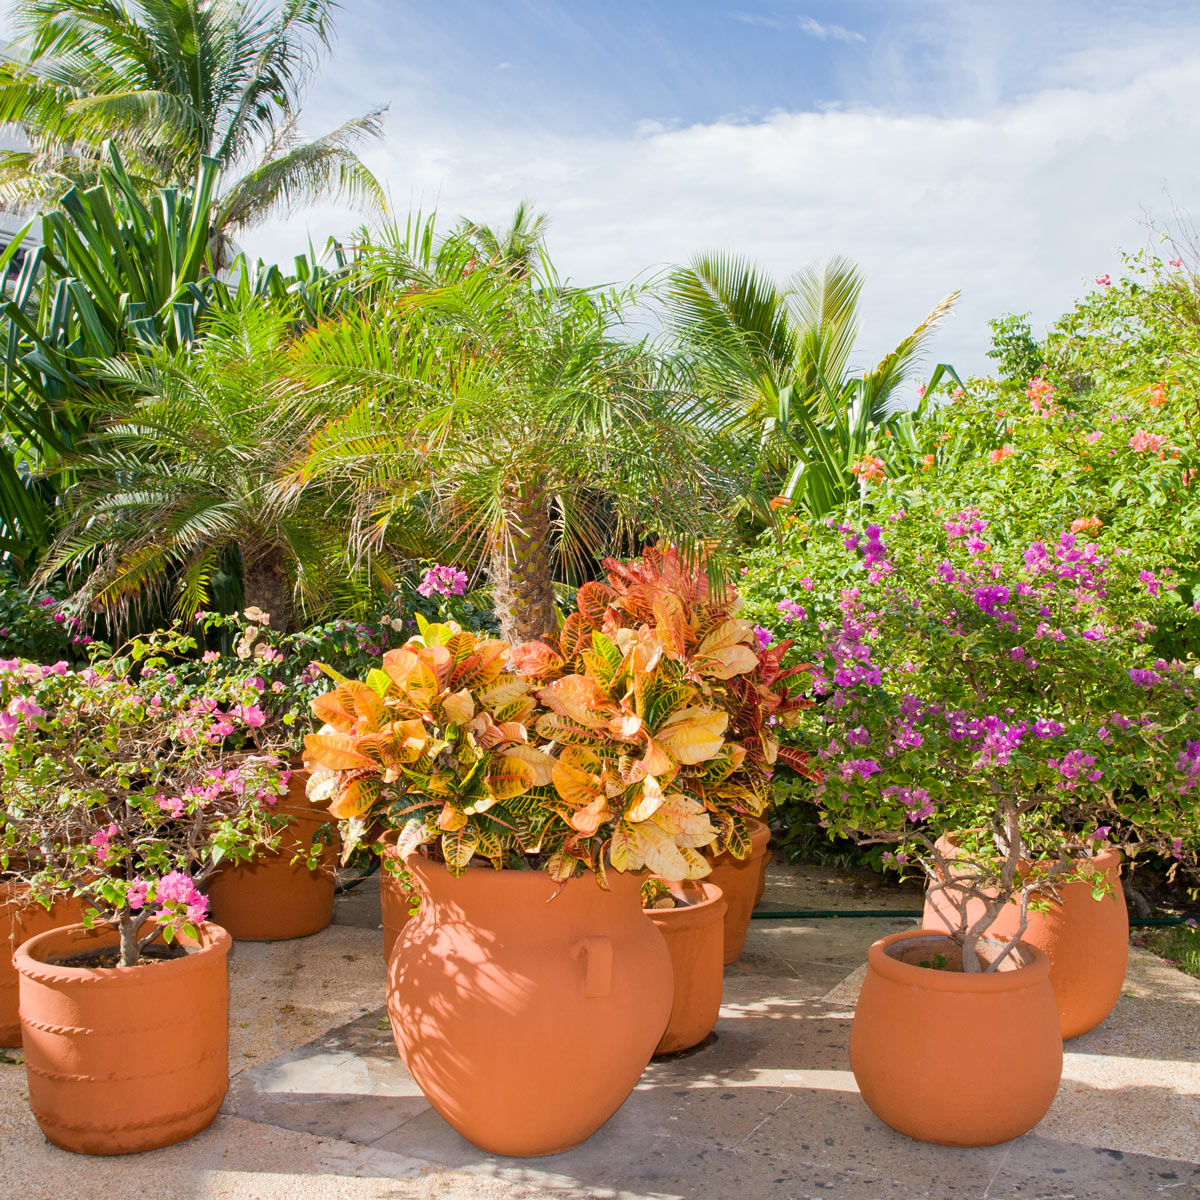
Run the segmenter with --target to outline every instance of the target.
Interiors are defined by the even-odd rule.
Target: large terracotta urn
[[[1022,941],[1041,950],[1050,961],[1050,980],[1058,1007],[1062,1038],[1071,1038],[1094,1028],[1109,1015],[1120,996],[1128,961],[1129,919],[1120,877],[1122,855],[1116,847],[1105,847],[1092,858],[1078,861],[1074,866],[1103,875],[1108,892],[1095,899],[1091,881],[1060,884],[1044,896],[1045,910],[1031,910]],[[927,893],[922,924],[924,928],[946,930],[957,928],[959,917],[946,888]],[[989,935],[1005,942],[1015,934],[1019,924],[1019,906],[1010,903],[988,929]],[[968,920],[973,921],[983,914],[983,901],[971,900],[967,906]],[[952,838],[938,841],[943,853],[951,857],[955,852]]]
[[[52,929],[81,922],[83,915],[83,904],[72,896],[58,899],[49,910],[31,899],[28,886],[12,880],[0,882],[0,1047],[21,1045],[21,1034],[18,1016],[18,975],[12,958],[16,948],[29,938]]]
[[[200,927],[198,942],[182,935],[177,941],[188,951],[184,956],[128,968],[70,965],[71,958],[118,945],[115,930],[75,925],[43,933],[24,943],[14,957],[20,980],[20,1010],[30,1107],[43,1133],[54,1144],[76,1153],[111,1155],[145,1151],[182,1141],[210,1125],[228,1088],[228,989],[226,961],[232,939],[223,929],[207,923]]]
[[[703,1041],[713,1029],[719,1014],[723,991],[723,965],[725,900],[717,886],[708,881],[669,885],[677,907],[647,910],[647,915],[662,934],[669,950],[674,978],[674,997],[667,1027],[655,1050],[655,1055],[678,1053]]]
[[[332,919],[336,885],[336,823],[324,806],[310,802],[305,792],[309,772],[297,768],[292,772],[286,797],[282,797],[275,811],[287,820],[278,849],[259,853],[250,861],[217,871],[207,885],[212,920],[226,929],[235,940],[272,941],[309,936],[327,927]],[[299,855],[307,856],[314,846],[320,853],[320,863],[314,870],[303,861],[292,861]]]
[[[952,1146],[981,1146],[1005,1142],[1028,1131],[1046,1114],[1055,1096],[1062,1070],[1062,1045],[1048,959],[1040,950],[1022,945],[993,972],[968,974],[956,969],[938,969],[939,954],[952,968],[958,949],[941,931],[917,930],[893,934],[874,943],[868,953],[868,967],[854,1017],[850,1042],[851,1065],[864,1101],[879,1118],[894,1129],[917,1140]],[[992,943],[989,962],[998,948]]]
[[[405,862],[420,887],[420,910],[400,931],[388,968],[388,1007],[397,1047],[409,1070],[435,1109],[462,1135],[484,1151],[515,1156],[551,1155],[581,1143],[607,1121],[631,1092],[665,1030],[672,1004],[672,967],[666,943],[640,907],[640,879],[609,871],[607,892],[590,875],[573,878],[561,887],[544,872],[472,867],[456,879],[442,866],[414,853]]]
[[[723,962],[727,965],[736,961],[740,956],[748,933],[752,912],[765,887],[765,872],[770,830],[764,822],[748,818],[747,825],[752,849],[746,858],[738,859],[726,851],[711,858],[712,870],[707,880],[719,887],[726,900],[727,908],[725,916]]]

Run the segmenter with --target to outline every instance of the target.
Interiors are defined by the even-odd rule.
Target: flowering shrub
[[[703,704],[724,718],[719,730],[726,744],[702,769],[682,769],[674,783],[680,792],[702,803],[718,833],[713,849],[745,858],[751,848],[745,817],[763,817],[771,801],[771,778],[778,760],[805,774],[809,771],[808,755],[794,747],[781,747],[778,735],[810,703],[794,693],[788,681],[805,668],[781,666],[791,642],[775,643],[772,631],[737,617],[741,602],[734,587],[713,588],[703,562],[686,563],[674,547],[651,548],[632,561],[604,560],[608,583],[590,582],[578,591],[576,610],[567,617],[556,646],[532,642],[513,649],[514,665],[528,677],[551,682],[549,693],[539,693],[549,704],[562,675],[594,671],[596,637],[615,640],[619,646],[639,644],[663,660],[661,669],[678,678],[680,686],[692,688]]]
[[[563,675],[544,686],[509,669],[508,643],[479,637],[454,625],[422,622],[420,634],[386,655],[362,682],[340,679],[335,690],[315,699],[312,709],[324,727],[306,739],[306,760],[315,764],[309,796],[330,802],[330,812],[343,821],[347,847],[358,845],[375,819],[401,829],[398,847],[401,858],[420,845],[430,845],[455,875],[479,855],[499,868],[543,864],[556,879],[566,879],[584,867],[603,875],[606,861],[619,871],[649,869],[673,879],[707,874],[708,866],[695,851],[716,836],[700,803],[671,788],[683,765],[694,767],[720,756],[727,716],[698,704],[699,694],[650,639],[593,637],[584,672]]]
[[[118,655],[97,655],[90,667],[74,671],[65,661],[49,666],[13,659],[0,662],[0,869],[30,885],[34,896],[48,904],[55,894],[74,893],[91,906],[93,917],[117,927],[121,942],[119,966],[134,966],[142,949],[157,937],[193,932],[208,910],[199,886],[219,865],[250,858],[258,847],[277,844],[272,807],[286,789],[287,771],[275,744],[264,737],[258,709],[237,679],[205,688],[191,686],[169,666],[169,656],[194,650],[195,641],[174,632],[158,636],[155,648],[140,640]]]
[[[74,660],[86,657],[86,648],[93,640],[87,633],[81,620],[51,595],[29,592],[0,564],[0,658],[22,657],[45,661]]]
[[[917,861],[965,914],[968,898],[985,899],[986,918],[958,930],[966,964],[978,963],[974,947],[1006,902],[1016,900],[1024,915],[1040,891],[1079,872],[1091,845],[1114,832],[1132,854],[1156,850],[1194,872],[1200,844],[1196,797],[1200,737],[1194,664],[1164,660],[1150,646],[1151,620],[1169,587],[1128,555],[1063,530],[1051,541],[1034,540],[1020,551],[990,544],[991,522],[978,508],[950,512],[894,513],[888,524],[794,532],[793,587],[808,600],[802,622],[777,600],[777,624],[799,627],[821,705],[819,718],[808,726],[826,773],[816,795],[829,830],[893,844],[893,862]],[[763,609],[784,575],[764,560],[751,570],[755,606]],[[935,840],[946,829],[983,832],[962,838],[951,862]]]

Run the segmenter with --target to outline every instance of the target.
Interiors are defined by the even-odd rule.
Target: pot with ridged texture
[[[397,1047],[411,1074],[438,1113],[469,1141],[487,1152],[517,1156],[551,1155],[581,1143],[609,1119],[632,1091],[666,1028],[672,1001],[672,967],[664,939],[642,910],[640,878],[609,871],[607,892],[589,874],[560,885],[543,872],[472,867],[456,879],[442,866],[414,853],[405,862],[420,887],[420,911],[399,933],[388,969],[388,1007]]]
[[[207,885],[212,919],[237,940],[270,941],[310,936],[326,928],[332,920],[336,882],[335,874],[336,846],[319,841],[322,832],[336,833],[336,824],[324,806],[310,802],[305,793],[309,772],[294,768],[288,784],[288,791],[275,810],[289,820],[276,850],[259,852],[251,861],[217,871]],[[310,870],[305,861],[292,861],[298,854],[307,856],[314,847],[320,851],[320,866]]]
[[[917,1140],[951,1146],[985,1146],[1012,1140],[1034,1127],[1053,1103],[1061,1075],[1063,1055],[1048,958],[1038,949],[1022,945],[993,972],[968,974],[956,969],[957,946],[941,931],[916,930],[891,934],[870,946],[867,972],[857,1004],[850,1039],[851,1066],[864,1101],[878,1117],[895,1130]],[[990,963],[1000,948],[997,943],[981,943],[981,952]]]
[[[140,1152],[181,1142],[206,1128],[217,1114],[228,1086],[228,988],[226,958],[232,941],[226,930],[204,923],[197,942],[183,935],[177,941],[189,951],[184,956],[132,967],[94,967],[67,965],[54,962],[117,946],[116,931],[77,925],[40,934],[20,947],[14,956],[20,980],[20,1010],[30,1107],[45,1137],[60,1147],[77,1153],[110,1155]]]
[[[712,871],[705,879],[719,887],[726,901],[727,909],[725,917],[723,963],[728,966],[740,957],[748,933],[752,912],[765,886],[765,858],[770,838],[770,828],[763,822],[751,818],[746,821],[752,849],[746,858],[740,860],[727,852],[711,857]]]
[[[17,1046],[22,1043],[18,1012],[18,976],[12,959],[17,947],[30,938],[48,930],[81,922],[83,915],[83,904],[72,896],[58,899],[49,910],[29,899],[29,888],[25,885],[10,881],[0,883],[0,1047]]]
[[[723,965],[725,900],[717,886],[708,880],[668,885],[677,907],[646,910],[649,918],[663,935],[670,954],[674,979],[674,997],[667,1027],[655,1050],[655,1055],[678,1053],[699,1044],[712,1030],[718,1017],[723,993]]]
[[[1116,847],[1103,847],[1092,858],[1075,862],[1072,868],[1089,867],[1104,877],[1108,892],[1096,899],[1089,881],[1061,883],[1044,896],[1044,910],[1031,910],[1022,941],[1041,950],[1050,960],[1050,980],[1059,1010],[1062,1038],[1073,1038],[1099,1025],[1111,1012],[1121,994],[1128,962],[1129,918],[1120,878],[1122,855]],[[922,924],[924,928],[948,930],[958,926],[958,914],[945,890],[927,893]],[[1005,942],[1015,935],[1019,922],[1019,906],[1009,903],[989,928],[989,935]],[[983,916],[983,901],[969,900],[966,908],[969,922]],[[938,844],[944,855],[954,854],[954,839],[942,838]]]

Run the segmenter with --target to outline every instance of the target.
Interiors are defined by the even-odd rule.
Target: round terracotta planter
[[[215,1117],[228,1086],[228,990],[226,960],[232,940],[223,929],[207,923],[201,927],[199,943],[179,939],[193,951],[181,958],[130,968],[93,968],[52,965],[46,960],[116,945],[116,932],[77,925],[40,934],[20,947],[14,956],[20,979],[20,1009],[30,1106],[42,1132],[53,1144],[77,1153],[112,1155],[139,1152],[178,1143],[206,1128]]]
[[[738,859],[726,852],[711,858],[712,870],[706,881],[718,885],[728,904],[725,918],[723,963],[727,965],[736,961],[742,952],[748,931],[752,912],[765,887],[765,858],[771,830],[764,822],[747,818],[747,825],[752,847],[747,859]]]
[[[918,961],[929,961],[948,941],[941,931],[917,930],[889,935],[870,946],[867,970],[851,1029],[850,1062],[863,1099],[876,1115],[895,1130],[920,1141],[953,1146],[982,1146],[1005,1142],[1028,1131],[1046,1114],[1055,1096],[1062,1071],[1062,1046],[1047,957],[1034,947],[1024,947],[1021,961],[986,975],[922,967],[895,957],[906,952]]]
[[[672,1007],[672,967],[666,943],[640,907],[640,878],[609,872],[610,891],[603,891],[591,876],[573,878],[561,888],[545,873],[474,867],[455,879],[441,866],[415,853],[405,861],[421,890],[420,912],[401,929],[388,968],[388,1007],[398,1052],[431,1104],[460,1134],[485,1151],[516,1157],[554,1154],[581,1143],[607,1121],[631,1092],[663,1034]]]
[[[754,907],[756,908],[761,902],[766,890],[767,874],[767,869],[773,858],[773,852],[768,848],[764,853],[761,862],[761,867],[758,886],[755,893]]]
[[[9,881],[0,884],[0,1046],[7,1047],[21,1045],[21,1031],[18,1016],[18,976],[13,961],[13,953],[24,941],[48,930],[81,922],[83,914],[83,904],[73,897],[60,899],[49,910],[30,900],[28,886]]]
[[[322,846],[322,860],[319,868],[310,870],[304,863],[291,861],[298,854],[308,855],[321,826],[337,826],[325,807],[310,802],[304,794],[309,772],[294,769],[286,796],[275,810],[289,818],[277,850],[260,853],[252,861],[216,872],[207,885],[212,920],[226,929],[235,940],[264,941],[284,940],[312,935],[327,927],[332,919],[336,883],[335,873],[336,847],[330,844]]]
[[[674,997],[667,1028],[654,1051],[655,1055],[677,1053],[700,1043],[711,1031],[718,1017],[722,998],[725,901],[718,887],[710,882],[704,881],[685,885],[671,885],[672,893],[687,903],[674,909],[647,909],[647,916],[663,935],[670,955],[674,979]]]
[[[1120,881],[1121,851],[1109,846],[1087,862],[1107,877],[1110,892],[1099,900],[1093,899],[1089,882],[1060,884],[1046,912],[1031,911],[1022,941],[1041,950],[1051,960],[1050,980],[1058,1007],[1062,1038],[1071,1038],[1094,1028],[1110,1014],[1120,995],[1128,964],[1129,922],[1126,902]],[[922,926],[929,929],[947,929],[957,927],[958,917],[949,897],[943,891],[927,895]],[[1007,906],[988,931],[1000,941],[1008,941],[1019,926],[1019,908],[1016,904]],[[968,917],[973,921],[984,912],[982,901],[968,902]],[[952,842],[939,841],[944,853],[954,853]]]
[[[400,863],[395,843],[399,832],[392,830],[384,833],[380,839],[385,847],[379,873],[383,932],[383,954],[385,962],[389,962],[396,939],[411,915],[413,896],[403,885],[399,877],[389,869],[389,862]]]

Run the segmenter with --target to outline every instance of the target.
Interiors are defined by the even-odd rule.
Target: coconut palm
[[[898,409],[897,393],[916,365],[930,337],[957,299],[957,291],[944,298],[873,370],[852,376],[849,362],[859,335],[863,275],[853,263],[840,256],[804,267],[781,284],[738,255],[702,254],[669,275],[664,291],[669,328],[694,359],[701,384],[724,401],[723,428],[738,432],[754,462],[754,472],[743,496],[742,518],[757,528],[772,523],[770,500],[781,493],[793,497],[802,480],[813,485],[815,504],[823,505],[833,496],[850,494],[859,485],[848,469]]]
[[[11,18],[16,38],[10,50],[14,60],[0,65],[0,122],[22,126],[32,144],[28,151],[9,151],[0,157],[0,200],[28,203],[55,200],[73,185],[94,180],[101,142],[112,138],[147,190],[161,184],[183,184],[195,177],[203,157],[213,157],[229,182],[218,199],[213,230],[223,239],[272,215],[334,194],[381,211],[385,206],[382,187],[358,157],[357,149],[381,132],[382,107],[313,140],[304,140],[298,126],[302,99],[321,50],[331,45],[333,0],[286,0],[277,6],[233,0],[18,0]]]
[[[328,518],[329,498],[282,483],[309,434],[336,413],[340,398],[332,388],[312,386],[292,369],[290,344],[296,314],[270,307],[253,297],[209,314],[194,348],[173,351],[163,346],[101,364],[108,410],[95,416],[87,450],[69,461],[79,481],[64,495],[65,525],[43,561],[42,578],[61,570],[76,581],[82,596],[113,611],[145,594],[171,587],[176,610],[185,617],[209,603],[211,579],[219,567],[240,564],[244,602],[273,615],[276,628],[291,625],[297,603],[320,606],[343,555],[335,523]]]
[[[502,635],[518,643],[555,633],[557,625],[555,580],[585,573],[598,556],[647,531],[699,536],[716,510],[719,492],[703,458],[707,442],[696,420],[695,401],[645,343],[615,336],[634,295],[570,287],[559,281],[540,253],[528,256],[529,275],[469,259],[465,270],[452,246],[446,282],[401,292],[353,317],[319,327],[305,337],[301,358],[317,378],[361,393],[359,405],[315,436],[303,475],[349,487],[356,498],[353,524],[360,546],[436,535],[443,551],[480,565],[492,584],[493,604]]]

